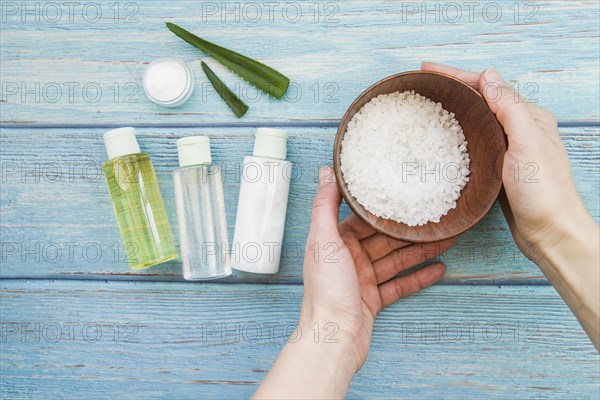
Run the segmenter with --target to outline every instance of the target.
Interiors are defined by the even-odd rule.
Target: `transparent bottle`
[[[177,140],[180,168],[173,172],[175,191],[176,205],[179,227],[180,245],[184,280],[205,280],[225,277],[231,274],[231,269],[228,252],[228,238],[224,199],[220,168],[216,165],[212,164],[209,138],[205,136],[194,136]]]
[[[291,173],[292,163],[285,160],[287,152],[287,133],[281,130],[268,128],[258,128],[256,135],[253,156],[245,156],[241,182],[233,243],[231,247],[231,262],[234,269],[253,273],[270,274],[277,273],[279,269],[286,215]]]
[[[112,130],[104,133],[104,140],[108,155],[109,161],[103,164],[103,169],[120,230],[123,246],[131,268],[136,269],[146,268],[176,258],[177,254],[173,237],[151,160],[148,154],[141,153],[136,137],[135,128],[126,127]]]

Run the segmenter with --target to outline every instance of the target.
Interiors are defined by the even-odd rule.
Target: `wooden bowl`
[[[375,230],[395,239],[413,243],[422,243],[439,241],[459,235],[474,226],[488,213],[498,196],[502,185],[502,173],[503,159],[507,147],[505,134],[501,125],[481,95],[465,83],[453,77],[441,73],[417,71],[411,71],[388,77],[374,84],[365,91],[354,101],[345,114],[338,128],[334,148],[334,168],[337,181],[343,197],[354,213]],[[467,141],[470,158],[470,180],[463,189],[457,202],[457,206],[442,217],[439,223],[430,222],[421,226],[412,226],[376,216],[369,212],[351,195],[345,182],[340,166],[340,156],[343,138],[347,130],[348,123],[359,110],[374,97],[398,91],[402,92],[412,90],[436,102],[440,102],[445,109],[453,113],[463,129]]]

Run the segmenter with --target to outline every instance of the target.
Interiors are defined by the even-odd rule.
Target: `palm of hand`
[[[344,338],[352,343],[358,365],[362,365],[367,357],[374,322],[382,307],[382,300],[379,292],[377,279],[373,265],[368,254],[357,237],[351,234],[345,234],[340,238],[343,244],[340,248],[340,262],[349,265],[353,265],[355,269],[349,268],[344,271],[347,276],[341,277],[341,282],[346,283],[345,287],[340,285],[332,289],[333,294],[339,299],[332,301],[336,305],[334,312],[340,322],[340,333],[349,337]]]
[[[453,240],[427,245],[413,245],[388,238],[383,235],[376,233],[355,215],[351,215],[340,224],[333,227],[312,228],[307,244],[307,254],[305,258],[304,276],[305,294],[302,307],[301,323],[308,325],[317,321],[331,329],[335,329],[336,335],[329,338],[345,342],[353,351],[357,370],[363,365],[367,357],[375,318],[382,309],[392,304],[402,297],[406,297],[434,283],[443,275],[445,268],[442,263],[436,263],[405,276],[394,278],[397,274],[440,254],[453,244]],[[339,195],[336,187],[332,193]],[[320,253],[321,257],[314,256]]]

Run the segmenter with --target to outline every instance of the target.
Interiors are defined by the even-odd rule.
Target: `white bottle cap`
[[[182,138],[177,140],[177,144],[179,159],[179,163],[180,167],[203,164],[209,164],[212,162],[210,146],[210,141],[208,136],[194,136]]]
[[[253,156],[260,157],[274,158],[284,160],[286,159],[288,134],[282,130],[270,128],[258,128],[256,134]]]
[[[108,154],[108,158],[111,160],[118,157],[141,153],[139,145],[136,139],[136,132],[135,128],[129,127],[122,128],[114,129],[104,133],[104,142]]]

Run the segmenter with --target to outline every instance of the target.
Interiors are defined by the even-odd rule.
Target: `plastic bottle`
[[[124,249],[132,269],[139,269],[149,267],[169,260],[176,259],[177,255],[173,237],[166,214],[152,163],[148,154],[141,153],[134,128],[127,127],[112,130],[104,133],[104,142],[107,150],[109,161],[103,164],[103,169],[120,230]]]
[[[228,253],[228,243],[227,226],[220,168],[212,163],[209,138],[205,136],[194,136],[177,140],[180,168],[173,172],[175,190],[176,206],[179,225],[180,247],[183,266],[183,275],[186,280],[200,280],[221,278],[231,274],[231,269]]]
[[[256,135],[253,156],[245,156],[238,205],[234,236],[231,251],[231,260],[233,269],[255,273],[270,274],[278,272],[282,247],[282,243],[286,214],[292,163],[285,160],[287,149],[287,133],[281,130],[266,128],[258,128]]]

